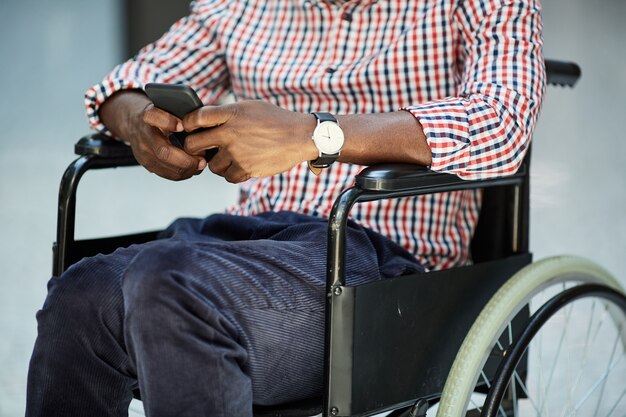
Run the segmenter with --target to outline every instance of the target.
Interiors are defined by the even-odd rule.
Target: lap
[[[106,287],[107,298],[123,300],[125,315],[141,304],[158,305],[158,297],[166,300],[181,287],[187,290],[184,296],[227,321],[232,335],[248,354],[241,367],[252,379],[255,402],[262,403],[293,399],[304,393],[314,393],[320,390],[323,361],[324,301],[327,230],[327,220],[282,211],[251,217],[215,215],[203,220],[181,219],[172,224],[157,241],[118,250],[112,254],[84,260],[69,270],[70,280],[91,282],[83,288]],[[385,275],[398,275],[421,268],[409,254],[379,235],[351,223],[347,236],[346,274],[350,285],[380,280]],[[104,299],[101,304],[109,306],[122,303]]]

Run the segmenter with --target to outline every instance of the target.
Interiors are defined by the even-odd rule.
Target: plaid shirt
[[[105,130],[98,118],[98,108],[109,95],[121,89],[142,88],[147,82],[186,83],[195,89],[205,104],[212,104],[231,91],[238,100],[260,99],[297,112],[327,111],[337,114],[379,113],[407,109],[421,122],[432,152],[432,170],[453,173],[466,179],[495,177],[515,173],[523,158],[533,131],[545,86],[541,31],[540,5],[538,0],[355,0],[200,0],[192,3],[190,15],[174,24],[163,37],[140,51],[136,57],[116,67],[103,81],[86,92],[87,114],[94,129]],[[481,198],[480,191],[461,191],[434,195],[357,204],[352,214],[354,220],[387,236],[413,253],[426,268],[437,269],[469,262],[469,245],[477,220]],[[327,216],[337,195],[352,184],[354,176],[364,167],[337,162],[316,177],[302,164],[280,175],[250,180],[241,184],[239,201],[229,212],[246,216],[266,211],[289,210],[316,216]]]

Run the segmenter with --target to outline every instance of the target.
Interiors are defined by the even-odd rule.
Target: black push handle
[[[567,62],[548,59],[545,62],[548,84],[558,86],[563,86],[574,87],[576,83],[581,76],[581,69],[575,62]]]

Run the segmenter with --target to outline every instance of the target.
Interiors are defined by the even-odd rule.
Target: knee
[[[188,247],[184,242],[176,241],[158,241],[148,246],[135,256],[123,275],[122,280],[122,289],[126,319],[132,319],[141,317],[142,320],[158,319],[159,313],[164,311],[164,306],[172,301],[181,286],[185,286],[182,282],[187,275],[185,270],[190,261]]]
[[[43,307],[37,314],[40,332],[70,332],[76,335],[83,333],[80,329],[87,329],[95,325],[103,324],[112,326],[115,319],[121,312],[123,307],[119,279],[120,274],[112,264],[110,257],[99,255],[98,256],[84,259],[72,266],[59,277],[51,279],[48,284],[48,294]]]
[[[135,256],[126,269],[122,277],[122,287],[125,298],[131,299],[158,298],[164,286],[169,286],[177,273],[181,273],[187,261],[187,252],[185,242],[165,240],[154,242],[143,249]]]
[[[212,279],[211,271],[217,264],[211,261],[217,254],[210,255],[205,253],[203,258],[209,258],[200,262],[201,256],[192,243],[177,241],[159,241],[145,248],[134,258],[122,277],[122,289],[124,304],[125,331],[129,337],[152,337],[156,334],[167,334],[201,321],[204,325],[229,334],[236,331],[221,312],[222,294],[219,280]]]

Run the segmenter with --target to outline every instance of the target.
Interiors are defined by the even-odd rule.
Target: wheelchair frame
[[[354,186],[344,191],[336,201],[331,212],[328,231],[325,378],[324,407],[320,408],[323,399],[286,404],[276,407],[255,407],[255,417],[290,417],[315,415],[323,410],[325,416],[342,416],[363,415],[411,406],[418,400],[431,400],[439,396],[460,345],[482,307],[508,278],[532,261],[528,249],[528,199],[529,177],[527,160],[517,173],[508,177],[486,180],[462,180],[453,175],[434,173],[421,166],[391,164],[367,168],[358,175]],[[493,260],[459,268],[400,277],[355,287],[345,286],[345,227],[352,205],[362,201],[478,188],[499,190],[495,197],[516,203],[508,210],[511,214],[498,217],[512,228],[507,244],[500,243],[491,248],[492,253],[479,255]],[[58,275],[69,265],[82,258],[99,252],[108,253],[121,246],[153,240],[158,232],[149,232],[128,236],[75,241],[73,237],[77,186],[82,175],[88,170],[137,164],[127,146],[98,134],[82,138],[76,145],[76,151],[83,154],[67,168],[61,184],[59,211],[58,244],[54,245],[54,274]],[[446,340],[446,346],[423,347],[419,357],[414,354],[414,345],[405,340],[422,340]],[[463,309],[464,315],[453,314],[432,297],[434,292]],[[405,320],[406,317],[428,317],[428,320]],[[515,321],[520,324],[528,318],[525,314]],[[423,370],[428,368],[428,379],[423,379]],[[489,367],[495,372],[496,362]],[[393,345],[394,354],[387,354]],[[376,370],[376,382],[371,378]]]
[[[446,378],[465,336],[483,307],[508,278],[532,261],[528,249],[529,191],[529,157],[513,176],[483,180],[463,180],[451,174],[434,173],[421,166],[390,164],[365,168],[355,179],[355,185],[344,191],[336,201],[329,217],[326,283],[326,316],[325,379],[322,408],[319,399],[276,407],[255,407],[255,416],[308,416],[322,412],[323,417],[369,415],[395,409],[406,409],[440,397]],[[481,188],[496,203],[490,210],[486,195],[472,248],[475,264],[454,269],[400,277],[354,287],[345,286],[345,228],[351,207],[358,202]],[[61,181],[59,195],[57,239],[53,246],[53,275],[58,276],[71,264],[86,256],[111,252],[117,247],[153,240],[158,232],[76,241],[74,237],[77,186],[82,176],[87,170],[138,165],[129,147],[98,133],[83,138],[75,145],[75,152],[80,155],[67,169]],[[576,64],[546,61],[549,84],[573,86],[580,75],[580,70]],[[465,314],[455,314],[431,296],[432,292],[451,301]],[[526,310],[514,320],[515,334],[521,334],[528,317]],[[496,364],[487,365],[489,375],[496,374]],[[500,241],[492,242],[494,222]],[[445,346],[425,343],[445,339]],[[415,355],[415,345],[420,345],[420,355]],[[495,216],[483,224],[488,216]],[[503,201],[507,210],[502,211]]]

